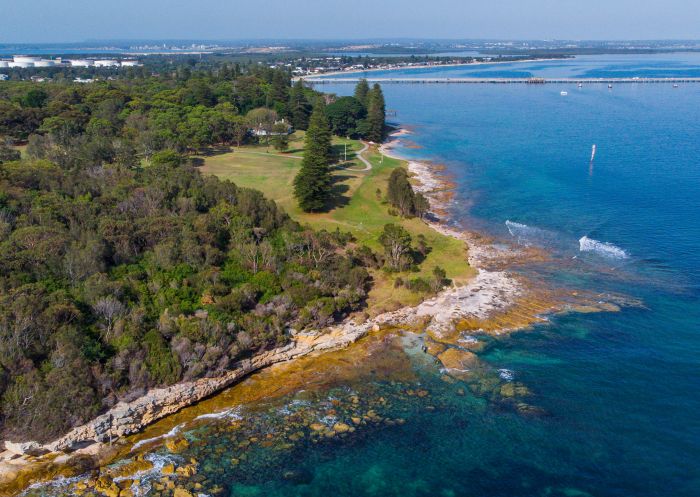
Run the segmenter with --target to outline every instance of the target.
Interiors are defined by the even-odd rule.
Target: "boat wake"
[[[580,252],[593,252],[604,257],[616,259],[627,259],[629,256],[625,250],[611,243],[603,242],[583,236],[579,240],[579,248]]]

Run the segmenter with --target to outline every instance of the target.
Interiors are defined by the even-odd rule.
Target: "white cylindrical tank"
[[[96,60],[95,62],[95,66],[98,67],[110,67],[119,66],[119,62],[116,60]]]
[[[121,62],[121,66],[124,67],[134,67],[139,65],[138,62],[139,61],[131,60],[124,60]]]
[[[56,65],[54,61],[52,60],[47,60],[43,59],[35,62],[34,61],[34,66],[37,67],[52,67]]]
[[[86,59],[71,59],[70,63],[72,67],[89,67],[94,65],[94,61]]]
[[[15,55],[13,58],[14,62],[17,63],[23,64],[24,63],[34,63],[40,60],[40,57],[32,56]]]
[[[9,61],[4,60],[0,60],[0,68],[8,68],[9,66]]]
[[[12,68],[27,68],[34,67],[34,63],[32,62],[19,62],[15,61],[9,63],[8,66]]]

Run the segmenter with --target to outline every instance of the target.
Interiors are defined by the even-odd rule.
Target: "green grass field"
[[[334,144],[341,152],[346,142],[348,146],[348,161],[334,170],[334,204],[328,212],[313,214],[301,212],[292,196],[293,180],[300,167],[301,137],[296,137],[290,144],[291,153],[279,154],[270,147],[269,153],[264,145],[237,148],[232,152],[204,157],[204,164],[200,169],[205,174],[213,174],[232,181],[238,185],[258,189],[277,202],[297,221],[319,229],[349,231],[356,237],[359,243],[367,245],[376,251],[383,251],[377,239],[386,223],[402,224],[415,239],[420,234],[424,235],[432,250],[421,265],[419,272],[388,274],[382,271],[375,271],[373,275],[375,282],[368,302],[371,315],[403,305],[413,305],[421,301],[425,296],[402,287],[394,288],[394,281],[397,276],[407,279],[423,276],[429,277],[434,267],[439,266],[446,270],[448,278],[461,285],[474,275],[475,271],[466,263],[467,251],[464,243],[436,232],[419,219],[405,219],[390,215],[388,206],[383,200],[389,176],[393,168],[405,166],[404,161],[383,157],[374,146],[364,154],[374,167],[369,171],[356,171],[365,166],[353,156],[364,145],[354,140],[335,139]]]

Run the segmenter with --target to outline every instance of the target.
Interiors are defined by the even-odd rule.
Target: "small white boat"
[[[596,152],[596,144],[593,144],[592,147],[592,151],[590,161],[592,163],[594,161]]]
[[[567,96],[568,94],[568,92],[566,91],[561,91],[560,94],[562,96]]]
[[[613,85],[612,84],[608,84],[608,89],[612,89],[613,87]]]
[[[673,84],[673,88],[677,88],[680,86],[677,84]]]
[[[583,86],[583,84],[582,83],[578,83],[578,88],[582,88]]]

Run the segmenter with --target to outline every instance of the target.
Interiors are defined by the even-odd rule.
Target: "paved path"
[[[356,153],[356,157],[365,164],[365,168],[363,169],[355,170],[358,171],[369,171],[372,169],[372,165],[362,154],[368,150],[369,146],[370,145],[366,142],[362,142],[364,146],[361,150]]]
[[[364,168],[358,169],[350,168],[350,166],[336,166],[337,169],[341,169],[353,172],[366,172],[372,170],[372,165],[362,154],[368,150],[369,146],[368,142],[362,142],[364,146],[360,151],[356,152],[355,157],[361,161],[364,165]]]

